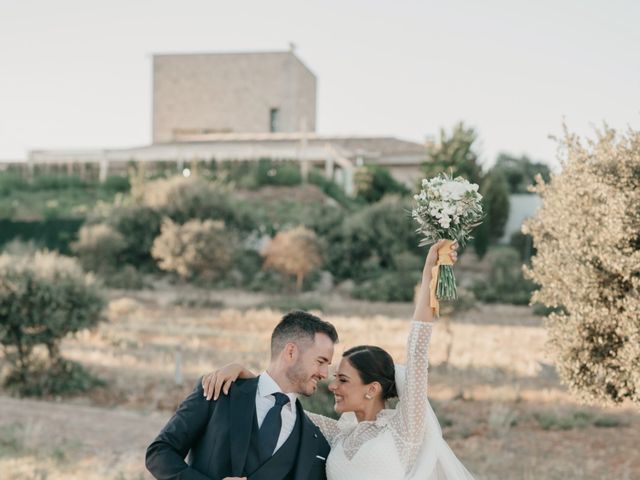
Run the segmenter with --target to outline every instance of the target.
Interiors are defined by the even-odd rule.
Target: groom
[[[316,390],[318,382],[327,377],[338,335],[333,325],[303,311],[294,311],[285,315],[273,331],[271,339],[271,361],[266,371],[256,378],[236,381],[227,395],[222,395],[215,401],[206,400],[200,380],[192,393],[185,399],[176,412],[147,450],[146,466],[156,479],[218,480],[245,477],[251,480],[326,480],[325,464],[330,448],[325,438],[305,414],[297,395],[311,396]],[[184,462],[188,452],[189,460]]]

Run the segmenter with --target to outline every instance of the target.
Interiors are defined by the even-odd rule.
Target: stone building
[[[363,165],[377,165],[387,168],[396,179],[413,188],[420,178],[420,166],[426,159],[426,145],[387,136],[341,136],[316,134],[316,77],[292,51],[280,52],[153,55],[153,143],[141,147],[76,151],[50,150],[30,151],[27,164],[30,171],[36,166],[66,166],[68,171],[98,171],[102,180],[109,174],[125,173],[130,163],[143,163],[149,168],[165,168],[172,163],[178,172],[199,162],[250,162],[265,158],[300,162],[303,177],[312,167],[324,172],[325,176],[342,185],[347,193],[354,193],[354,170]]]
[[[153,143],[162,143],[180,141],[193,135],[225,133],[314,132],[316,123],[316,77],[292,51],[283,52],[195,54],[153,55]]]

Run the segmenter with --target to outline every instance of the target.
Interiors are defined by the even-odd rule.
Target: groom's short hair
[[[301,310],[296,310],[285,314],[273,331],[271,338],[271,356],[275,358],[282,350],[286,344],[292,342],[301,347],[303,343],[309,342],[313,343],[315,339],[315,333],[321,333],[327,335],[333,343],[338,343],[338,335],[334,326],[330,323],[323,320],[316,316]]]

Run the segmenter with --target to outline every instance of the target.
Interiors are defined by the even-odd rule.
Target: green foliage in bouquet
[[[421,192],[414,196],[416,205],[412,212],[412,216],[418,224],[417,232],[422,236],[419,246],[432,244],[442,239],[456,241],[463,247],[471,237],[471,231],[481,223],[483,217],[482,196],[478,192],[478,185],[470,183],[461,177],[452,178],[446,174],[441,174],[431,179],[423,179]],[[439,266],[436,290],[436,297],[441,300],[454,300],[458,297],[454,274],[451,265],[444,264]]]

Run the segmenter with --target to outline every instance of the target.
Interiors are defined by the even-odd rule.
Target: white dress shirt
[[[284,393],[272,377],[265,371],[259,377],[256,395],[256,410],[258,426],[261,426],[268,412],[275,404],[275,398],[272,394],[277,392]],[[296,403],[297,395],[293,393],[286,393],[290,400],[281,410],[282,426],[274,452],[278,450],[283,445],[290,435],[295,425],[297,413],[295,403]]]

